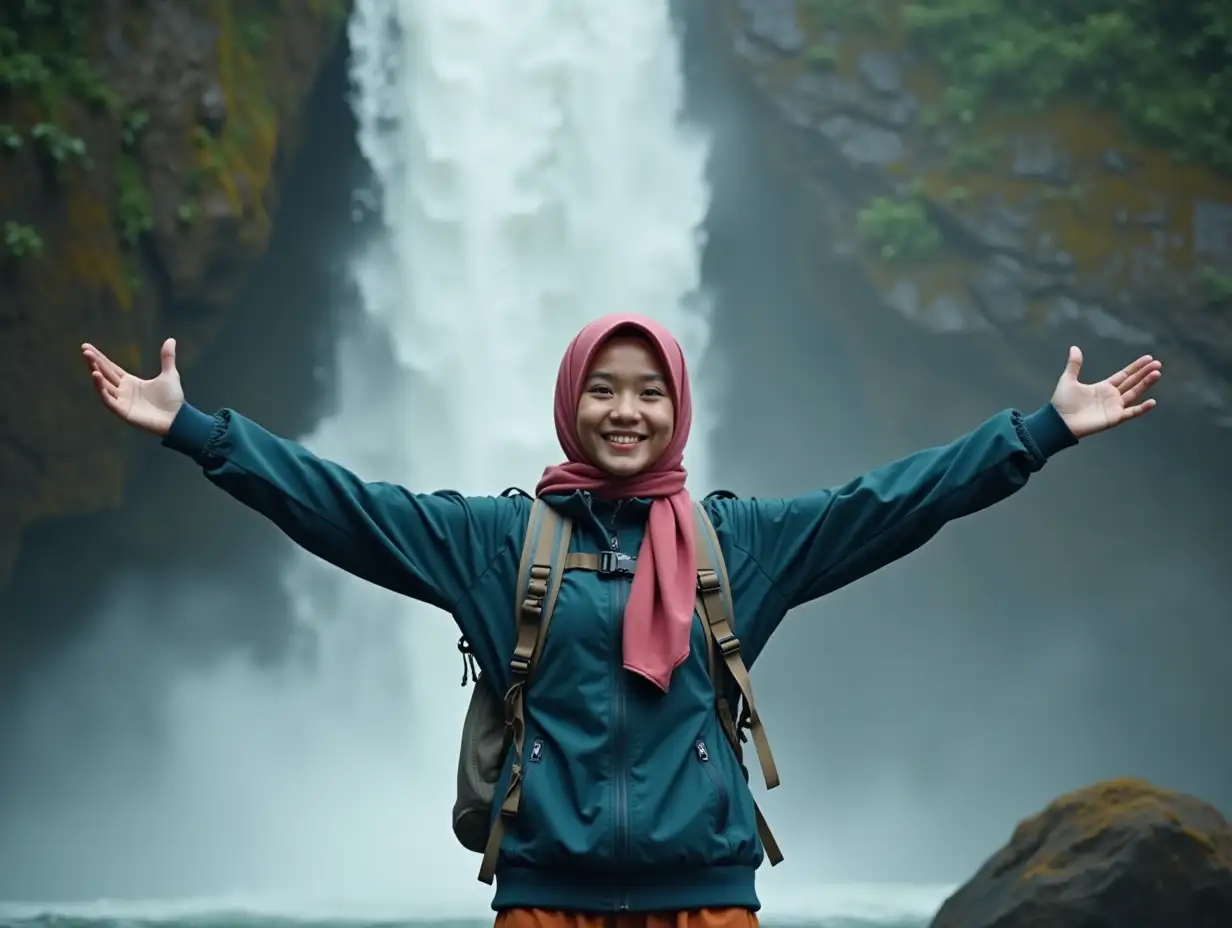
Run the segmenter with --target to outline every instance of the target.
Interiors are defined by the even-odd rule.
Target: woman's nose
[[[617,403],[613,412],[614,416],[624,421],[635,419],[638,414],[638,410],[636,397],[623,394],[618,399]]]

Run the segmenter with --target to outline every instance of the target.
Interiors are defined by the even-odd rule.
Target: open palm
[[[185,400],[175,360],[175,340],[167,339],[161,348],[161,371],[155,378],[143,380],[126,371],[89,343],[82,345],[82,354],[90,370],[93,383],[104,405],[119,418],[133,425],[160,436],[166,435]]]
[[[1148,355],[1142,356],[1123,369],[1098,383],[1084,384],[1078,381],[1083,359],[1080,349],[1072,346],[1066,367],[1057,384],[1051,402],[1075,436],[1080,439],[1114,427],[1148,412],[1156,404],[1154,399],[1140,400],[1162,376],[1162,363]]]

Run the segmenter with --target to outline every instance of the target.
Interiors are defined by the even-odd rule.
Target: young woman
[[[677,341],[657,323],[634,314],[601,318],[582,329],[565,352],[556,384],[555,425],[567,462],[547,469],[535,493],[575,523],[571,551],[637,554],[633,577],[567,572],[526,705],[527,741],[540,751],[523,779],[520,811],[501,843],[494,906],[503,927],[600,928],[617,912],[625,923],[732,928],[756,922],[755,872],[764,857],[750,790],[718,723],[708,669],[706,632],[695,618],[695,539],[682,459],[690,429],[691,403],[685,360]],[[471,643],[484,674],[506,684],[516,628],[510,612],[531,501],[522,497],[466,497],[450,492],[420,494],[388,483],[369,483],[227,409],[208,416],[185,402],[171,340],[166,341],[159,375],[142,381],[87,344],[81,350],[105,407],[198,462],[210,481],[271,520],[297,543],[342,569],[450,613]],[[1074,348],[1050,402],[1029,416],[1007,409],[949,445],[919,452],[838,487],[785,499],[709,498],[704,502],[726,559],[734,605],[734,629],[750,666],[789,609],[833,591],[916,549],[948,523],[1012,495],[1054,453],[1146,412],[1155,404],[1142,396],[1161,376],[1161,364],[1147,355],[1096,385],[1078,382],[1082,354]]]

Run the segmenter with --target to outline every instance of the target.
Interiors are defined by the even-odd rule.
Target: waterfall
[[[305,441],[314,451],[373,479],[392,480],[419,492],[446,488],[491,495],[513,484],[532,490],[543,467],[560,459],[551,414],[556,365],[568,340],[586,322],[603,313],[631,309],[661,320],[680,338],[695,367],[706,347],[707,317],[700,297],[700,231],[708,205],[705,141],[679,121],[684,85],[667,0],[358,0],[349,29],[360,146],[373,171],[383,232],[361,249],[353,267],[364,325],[341,345],[337,410]],[[449,828],[458,740],[465,702],[456,627],[445,614],[373,588],[303,554],[286,578],[310,640],[317,674],[286,693],[292,730],[279,737],[303,764],[276,763],[287,790],[279,813],[259,817],[286,825],[293,809],[303,810],[294,838],[270,837],[271,851],[290,855],[302,869],[275,865],[272,871],[339,895],[404,896],[423,914],[485,907],[491,891],[474,880],[479,859],[457,846]],[[693,488],[705,488],[704,394],[688,465]]]

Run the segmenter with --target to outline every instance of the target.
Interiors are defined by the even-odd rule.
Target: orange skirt
[[[532,908],[518,908],[499,911],[494,928],[758,928],[758,916],[748,909],[727,907],[662,913],[625,913],[593,914]]]

